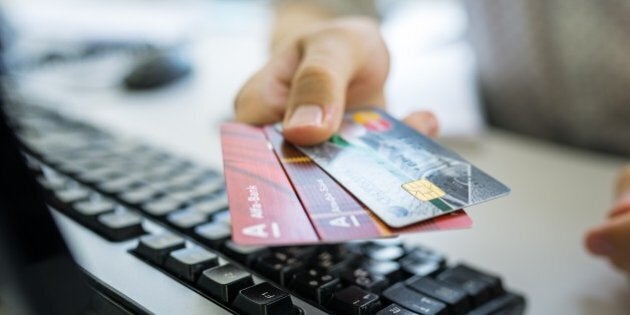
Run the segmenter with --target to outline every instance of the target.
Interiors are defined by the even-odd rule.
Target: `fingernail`
[[[307,126],[321,126],[322,124],[323,113],[321,107],[316,105],[301,105],[295,109],[287,124],[286,128],[291,128]]]
[[[613,253],[614,248],[613,247],[603,236],[593,236],[589,241],[589,247],[592,253],[598,255],[603,255],[607,256]]]

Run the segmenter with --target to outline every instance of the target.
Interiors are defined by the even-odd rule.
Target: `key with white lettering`
[[[292,314],[293,310],[293,304],[288,293],[274,286],[267,282],[263,282],[248,288],[240,291],[233,304],[238,310],[244,314],[251,315]]]

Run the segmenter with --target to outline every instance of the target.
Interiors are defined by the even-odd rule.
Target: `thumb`
[[[346,92],[350,81],[358,66],[357,58],[353,57],[355,50],[349,42],[341,39],[333,41],[325,38],[321,39],[315,38],[302,45],[303,58],[292,80],[287,109],[283,125],[285,138],[291,142],[300,145],[313,145],[327,140],[338,128],[341,123],[346,101]]]
[[[586,246],[590,252],[596,255],[605,256],[609,257],[614,264],[624,266],[630,263],[630,214],[625,214],[609,220],[605,223],[598,227],[594,228],[588,232],[585,240]]]
[[[617,180],[615,191],[617,198],[609,215],[608,221],[601,225],[590,230],[587,234],[585,240],[585,245],[593,254],[609,256],[620,250],[624,250],[630,253],[630,166],[626,166],[621,171]]]

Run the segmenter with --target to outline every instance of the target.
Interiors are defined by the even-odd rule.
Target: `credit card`
[[[295,190],[318,235],[322,241],[331,242],[394,236],[400,234],[453,229],[469,228],[473,223],[466,213],[462,210],[434,218],[402,228],[391,228],[385,224],[367,208],[314,163],[311,159],[289,143],[284,140],[280,132],[272,126],[266,126],[264,130]]]
[[[225,177],[232,227],[232,238],[235,243],[244,245],[267,244],[272,245],[313,243],[319,240],[309,219],[302,208],[301,204],[265,136],[261,129],[243,124],[227,123],[221,126],[221,136]]]
[[[408,233],[467,228],[473,223],[464,211],[459,211],[399,229],[389,227],[337,183],[306,156],[292,145],[284,141],[280,133],[270,127],[264,129],[235,123],[229,123],[221,125],[221,134],[226,182],[232,226],[232,237],[234,242],[243,245],[286,245],[331,242],[387,237]]]
[[[298,148],[304,153],[388,225],[395,228],[403,227],[508,194],[509,188],[476,167],[457,154],[445,148],[379,109],[362,109],[346,113],[340,130],[328,141],[319,145]]]

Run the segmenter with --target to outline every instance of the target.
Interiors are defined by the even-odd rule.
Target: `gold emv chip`
[[[447,194],[443,190],[428,180],[426,179],[422,179],[403,184],[402,188],[418,199],[424,201],[430,201],[430,200],[442,197]]]

